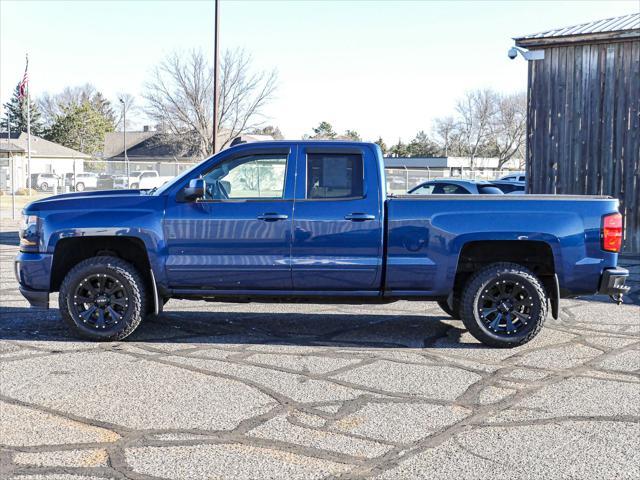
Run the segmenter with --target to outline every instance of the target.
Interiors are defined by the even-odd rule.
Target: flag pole
[[[30,109],[30,90],[29,83],[28,80],[26,85],[27,95],[27,167],[28,175],[27,179],[28,185],[28,195],[31,196],[32,181],[31,168],[31,131],[30,124],[31,120]],[[28,53],[27,55],[27,69],[28,67]]]

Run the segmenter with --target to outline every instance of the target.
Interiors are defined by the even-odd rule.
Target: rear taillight
[[[614,213],[603,216],[601,232],[602,244],[602,249],[611,252],[619,252],[622,246],[623,232],[622,215],[619,213]]]

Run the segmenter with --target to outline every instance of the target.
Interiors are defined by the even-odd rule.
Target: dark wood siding
[[[529,193],[568,194],[602,194],[614,196],[620,200],[625,220],[625,240],[623,249],[625,253],[640,254],[640,40],[626,40],[618,42],[545,46],[545,60],[529,61],[527,161],[528,187]]]

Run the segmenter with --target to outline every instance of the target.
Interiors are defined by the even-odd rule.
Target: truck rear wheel
[[[471,277],[463,290],[460,308],[462,320],[465,326],[474,337],[484,344],[493,347],[509,348],[523,345],[535,337],[541,329],[547,316],[548,302],[547,294],[539,279],[530,271],[521,265],[510,263],[495,263],[481,270]]]
[[[145,301],[146,297],[145,284],[138,271],[129,263],[119,258],[110,256],[98,256],[84,260],[71,269],[64,279],[60,289],[59,300],[59,308],[64,320],[74,333],[83,338],[98,341],[111,341],[122,340],[133,332],[141,322],[146,311]]]

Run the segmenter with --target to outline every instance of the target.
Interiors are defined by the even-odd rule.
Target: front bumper
[[[617,267],[604,270],[600,280],[599,293],[614,296],[620,296],[629,292],[630,287],[625,285],[626,280],[630,274],[627,269]]]
[[[16,256],[15,263],[15,272],[16,278],[19,284],[19,289],[22,294],[29,302],[32,307],[37,308],[48,308],[50,284],[52,267],[52,255],[39,253],[29,253],[21,252]]]
[[[40,291],[32,290],[26,287],[21,286],[20,284],[19,289],[21,293],[27,300],[32,308],[37,309],[49,309],[49,292],[45,291]]]

